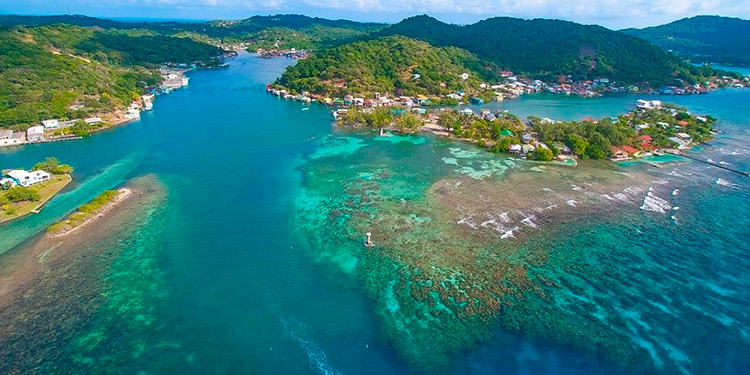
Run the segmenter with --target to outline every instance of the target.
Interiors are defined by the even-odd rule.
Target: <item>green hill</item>
[[[466,26],[450,25],[425,15],[408,18],[380,31],[376,35],[400,35],[425,41],[436,46],[454,46],[468,50],[480,58],[493,62],[501,67],[550,81],[561,75],[572,75],[575,80],[605,77],[626,83],[650,82],[655,84],[670,83],[675,78],[682,78],[692,82],[697,71],[691,72],[691,67],[673,56],[643,40],[598,26],[578,24],[566,21],[541,19],[528,20],[504,17],[491,18]]]
[[[93,113],[107,111],[130,102],[133,96],[144,93],[146,88],[157,83],[160,79],[156,70],[161,63],[199,63],[207,65],[215,64],[217,56],[224,52],[215,47],[188,39],[170,37],[138,31],[110,30],[56,24],[33,27],[0,27],[0,127],[24,128],[47,118],[78,118],[80,114],[68,108],[74,103],[85,104],[86,110]]]
[[[746,65],[750,65],[750,21],[738,18],[715,16],[697,16],[679,20],[668,24],[640,29],[626,29],[621,31],[627,34],[643,38],[662,48],[680,53],[695,61],[704,62],[713,62]]]
[[[79,15],[32,16],[0,15],[0,25],[13,26],[32,26],[54,24],[64,24],[88,27],[99,27],[109,29],[131,30],[140,29],[167,36],[181,36],[216,42],[249,42],[253,48],[270,48],[279,40],[279,48],[294,48],[316,49],[342,43],[381,29],[387,25],[375,23],[364,23],[346,20],[335,20],[299,15],[254,16],[246,19],[231,21],[220,20],[204,22],[125,22]]]
[[[453,47],[434,47],[425,42],[398,36],[392,36],[357,42],[325,50],[288,68],[276,82],[297,91],[308,91],[312,93],[330,96],[341,96],[346,94],[371,96],[375,92],[404,95],[434,94],[447,94],[479,83],[480,78],[488,78],[494,71],[484,69],[484,64],[474,55],[464,50]],[[464,73],[469,73],[470,77],[465,80],[459,76]]]

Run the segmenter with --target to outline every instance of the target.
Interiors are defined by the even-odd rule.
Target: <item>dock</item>
[[[668,153],[674,155],[683,157],[694,160],[698,162],[716,167],[722,169],[747,177],[750,177],[750,172],[742,171],[725,166],[718,163],[705,160],[692,156],[686,154],[678,151],[665,151]]]

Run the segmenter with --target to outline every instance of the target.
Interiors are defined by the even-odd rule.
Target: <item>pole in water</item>
[[[367,239],[364,243],[364,244],[366,247],[370,247],[374,246],[374,244],[371,240],[371,234],[372,233],[368,232],[365,234],[367,235]]]

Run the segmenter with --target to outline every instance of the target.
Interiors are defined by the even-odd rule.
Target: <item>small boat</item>
[[[302,111],[306,111],[309,110],[309,107],[304,107],[306,108],[302,108]]]

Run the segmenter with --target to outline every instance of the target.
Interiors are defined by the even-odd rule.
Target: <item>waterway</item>
[[[36,303],[13,323],[19,333],[4,341],[0,372],[37,373],[331,374],[490,373],[741,373],[750,366],[749,265],[750,191],[747,178],[689,160],[655,159],[662,169],[639,163],[586,163],[577,168],[527,163],[427,136],[382,138],[333,128],[328,110],[266,95],[263,87],[294,61],[260,59],[242,53],[225,69],[192,72],[190,86],[158,98],[152,111],[144,113],[141,120],[78,141],[4,149],[0,155],[0,167],[28,167],[49,155],[75,167],[74,182],[37,214],[0,227],[0,252],[9,257],[31,247],[47,226],[100,193],[139,176],[148,176],[164,188],[137,217],[110,224],[102,240],[79,245],[111,257],[94,267],[81,267],[35,299],[55,301],[54,307]],[[750,90],[725,90],[698,96],[660,97],[721,118],[717,140],[690,153],[750,171]],[[530,114],[558,119],[615,116],[632,108],[638,96],[583,98],[535,95],[498,104],[523,118]],[[513,238],[488,226],[472,226],[471,215],[485,214],[491,209],[508,228],[519,222]],[[546,201],[560,202],[560,210],[521,216]],[[365,231],[372,231],[377,245],[369,252],[361,244]],[[470,312],[459,298],[478,304]],[[503,208],[515,207],[504,223]]]

